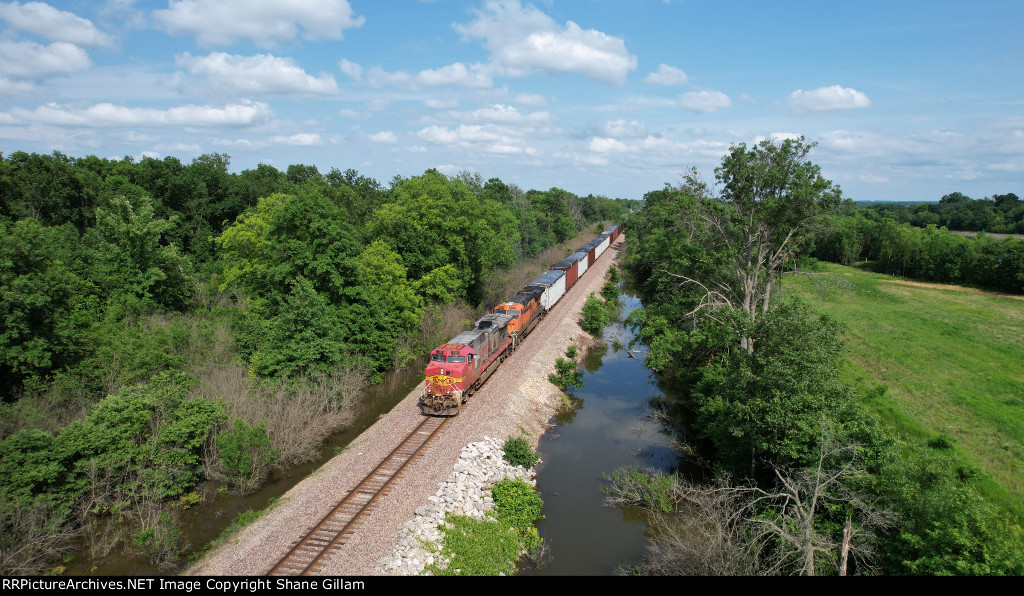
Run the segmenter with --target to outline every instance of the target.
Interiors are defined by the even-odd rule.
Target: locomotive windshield
[[[448,362],[451,363],[465,363],[467,357],[463,356],[449,356],[448,358]]]
[[[445,362],[445,356],[442,354],[432,354],[431,357],[431,361],[436,362]]]

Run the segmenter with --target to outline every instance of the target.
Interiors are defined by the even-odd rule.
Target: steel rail
[[[401,443],[304,536],[298,540],[291,548],[265,575],[302,575],[312,572],[314,568],[331,549],[339,545],[342,538],[353,531],[356,524],[399,475],[423,450],[430,441],[450,422],[451,418],[426,417]]]

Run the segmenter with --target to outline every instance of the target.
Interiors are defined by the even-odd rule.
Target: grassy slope
[[[942,435],[952,438],[956,446],[953,458],[982,471],[975,484],[988,498],[1021,516],[1024,512],[1024,300],[956,286],[920,283],[825,263],[822,270],[831,276],[787,275],[786,290],[807,299],[821,311],[832,315],[846,323],[850,354],[846,376],[865,389],[883,383],[890,391],[868,404],[890,425],[901,432],[927,441]]]

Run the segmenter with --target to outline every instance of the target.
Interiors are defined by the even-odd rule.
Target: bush
[[[246,494],[256,487],[279,457],[279,452],[271,449],[264,423],[252,426],[239,419],[235,419],[232,428],[217,435],[216,444],[224,472],[228,479],[242,494]]]
[[[558,387],[564,392],[573,387],[583,387],[583,374],[578,368],[578,364],[573,360],[569,360],[558,358],[555,363],[556,369],[556,373],[549,374],[549,381]]]
[[[492,487],[492,494],[498,519],[509,524],[521,533],[526,532],[536,520],[542,519],[543,501],[537,491],[521,479],[514,479],[504,478]]]
[[[426,571],[434,575],[513,575],[516,571],[516,562],[522,552],[537,550],[543,543],[532,523],[543,518],[541,514],[543,503],[538,493],[521,479],[514,480],[506,478],[495,484],[492,489],[496,513],[482,520],[464,516],[448,515],[440,529],[443,535],[435,563],[426,566]]]
[[[598,337],[609,321],[608,313],[602,301],[592,294],[587,298],[582,311],[582,316],[581,327],[590,334]]]
[[[530,468],[539,461],[540,457],[532,448],[528,441],[523,437],[511,437],[511,435],[503,445],[504,456],[504,460],[511,465],[526,468]]]
[[[612,302],[618,299],[619,292],[616,283],[611,281],[607,281],[602,288],[601,294],[608,302]]]

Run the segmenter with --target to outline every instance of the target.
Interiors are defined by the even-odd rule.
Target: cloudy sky
[[[679,180],[679,172],[693,164],[709,178],[730,145],[799,134],[819,144],[810,157],[852,198],[860,200],[934,200],[954,190],[976,197],[1024,190],[1024,84],[1023,3],[1019,0],[746,1],[684,0],[227,0],[0,2],[0,150],[112,157],[175,156],[186,162],[203,153],[228,153],[233,172],[267,163],[282,169],[293,163],[357,170],[386,184],[394,175],[413,176],[433,167],[452,175],[464,169],[528,188],[561,187],[576,193],[632,198]]]

